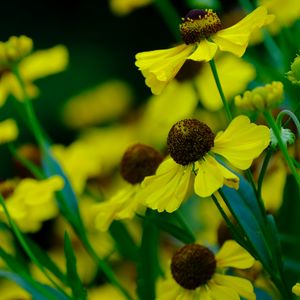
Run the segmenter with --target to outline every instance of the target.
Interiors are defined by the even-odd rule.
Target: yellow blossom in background
[[[28,178],[21,180],[16,186],[12,194],[5,199],[6,206],[12,218],[24,232],[34,232],[40,229],[43,221],[48,220],[54,217],[58,214],[58,208],[55,199],[55,193],[63,188],[64,182],[62,178],[58,176],[54,176],[44,180],[38,181],[34,179]],[[1,210],[2,219],[6,219],[2,208]]]
[[[65,105],[63,111],[63,119],[66,125],[71,128],[76,129],[82,128],[117,119],[129,111],[133,96],[130,87],[124,82],[117,80],[113,80],[99,85],[93,89],[82,93],[69,99]]]
[[[151,51],[138,53],[136,56],[136,65],[142,73],[145,78],[146,85],[150,87],[153,94],[159,94],[176,75],[179,71],[187,59],[198,61],[209,61],[213,59],[218,49],[225,51],[230,52],[239,57],[243,55],[246,50],[251,34],[255,29],[260,28],[269,23],[273,20],[273,16],[269,15],[265,7],[261,6],[256,9],[236,24],[228,28],[222,29],[221,21],[215,13],[211,10],[193,10],[184,18],[180,28],[184,43],[169,49]]]
[[[249,82],[255,78],[256,72],[253,65],[231,54],[225,54],[216,58],[216,64],[220,80],[224,94],[227,100],[229,100],[238,93],[245,90]],[[221,98],[214,80],[212,72],[208,64],[204,64],[198,76],[195,78],[194,83],[196,86],[199,94],[200,100],[204,107],[209,110],[214,111],[221,109],[223,105]]]
[[[250,91],[245,91],[242,96],[239,95],[235,97],[235,105],[240,108],[250,111],[255,111],[268,109],[273,108],[280,105],[279,104],[283,101],[284,97],[283,84],[278,81],[273,81],[271,84],[267,84],[261,87],[257,87]]]
[[[9,38],[9,40],[5,42],[0,42],[0,70],[5,72],[5,68],[9,68],[12,64],[17,62],[21,59],[28,55],[32,51],[33,47],[33,41],[29,38],[23,35],[19,37],[13,36]]]
[[[16,123],[15,120],[11,119],[6,119],[5,121],[1,121],[0,124],[0,144],[2,144],[10,142],[16,140],[18,135],[18,128]]]
[[[232,267],[240,269],[246,269],[250,267],[254,264],[254,259],[240,246],[234,241],[231,240],[224,243],[220,250],[215,254],[209,249],[203,246],[196,244],[189,244],[183,247],[176,252],[172,259],[170,270],[165,278],[158,283],[157,292],[157,300],[191,300],[214,299],[218,300],[227,299],[239,299],[242,297],[248,300],[252,300],[256,299],[253,286],[249,280],[235,276],[225,274],[226,268]]]
[[[1,278],[0,287],[1,300],[31,300],[32,298],[32,296],[26,291],[22,288],[16,283],[15,282],[4,279]]]
[[[297,283],[293,286],[292,291],[296,296],[300,296],[300,283]]]
[[[58,145],[54,145],[51,147],[54,156],[60,164],[71,183],[74,190],[77,194],[81,194],[84,190],[87,179],[99,174],[101,170],[101,157],[95,154],[96,149],[87,143],[82,142],[78,140],[74,142],[68,146]]]
[[[175,124],[171,129],[168,138],[168,148],[171,158],[166,159],[159,167],[155,175],[146,177],[143,182],[145,203],[152,209],[156,209],[160,212],[163,211],[172,212],[176,210],[186,198],[188,194],[190,185],[193,185],[195,193],[201,197],[209,197],[225,184],[230,187],[238,189],[239,185],[239,178],[216,159],[215,154],[219,155],[226,159],[231,165],[239,169],[244,170],[249,168],[254,158],[258,157],[265,148],[269,145],[270,139],[270,134],[269,129],[265,126],[253,124],[246,116],[238,116],[232,121],[224,132],[222,131],[215,136],[207,125],[195,119],[191,119],[183,120]]]
[[[128,14],[132,12],[132,11],[136,9],[147,5],[153,2],[153,0],[109,0],[111,11],[115,14],[119,16],[123,16]]]
[[[21,59],[18,63],[19,71],[25,83],[25,87],[30,97],[36,97],[38,94],[38,89],[32,82],[40,78],[46,77],[46,76],[60,72],[66,69],[68,62],[68,51],[64,46],[59,45],[49,49],[37,51]],[[22,90],[15,76],[11,70],[11,66],[1,65],[0,63],[0,107],[4,104],[7,98],[11,93],[17,100],[23,100],[23,95]]]

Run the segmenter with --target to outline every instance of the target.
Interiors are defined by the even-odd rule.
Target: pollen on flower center
[[[215,272],[216,268],[216,260],[214,254],[207,248],[203,246],[196,244],[188,244],[178,250],[175,254],[172,259],[171,266],[171,272],[173,277],[176,282],[184,288],[192,290],[205,284],[210,280]]]
[[[205,124],[196,119],[186,119],[175,123],[168,134],[167,145],[169,153],[176,163],[183,165],[187,165],[200,159],[214,146],[214,134],[209,127]]]
[[[149,176],[154,174],[157,168],[162,161],[163,157],[158,151],[151,147],[143,144],[134,144],[127,149],[124,154],[122,158],[121,165],[121,174],[124,179],[130,183],[134,184],[142,182],[145,177]]]
[[[202,39],[207,38],[221,29],[222,29],[222,25],[220,20],[216,13],[209,9],[201,10],[203,9],[194,9],[189,12],[182,20],[183,21],[180,26],[180,30],[183,41],[187,44],[192,44],[198,42]]]

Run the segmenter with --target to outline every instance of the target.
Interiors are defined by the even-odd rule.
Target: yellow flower
[[[134,10],[140,7],[146,6],[152,2],[152,0],[110,0],[110,7],[113,13],[117,14],[115,15],[123,16],[128,14]]]
[[[170,268],[171,270],[164,281],[158,286],[157,293],[157,300],[208,300],[213,299],[217,300],[230,299],[239,299],[242,297],[248,300],[252,300],[256,299],[253,287],[249,280],[225,274],[226,268],[232,267],[240,269],[245,269],[251,267],[254,263],[254,259],[241,247],[234,241],[230,240],[225,242],[222,247],[216,255],[209,249],[203,246],[196,244],[189,244],[179,249],[175,254],[172,259]]]
[[[0,287],[1,300],[10,300],[14,299],[27,300],[31,300],[32,298],[32,296],[25,290],[16,283],[12,281],[1,278]]]
[[[16,139],[18,135],[18,128],[16,123],[15,120],[11,119],[7,119],[7,120],[0,122],[0,144],[2,144],[16,140]]]
[[[21,56],[19,61],[17,62],[21,76],[25,82],[25,87],[30,97],[36,97],[38,94],[38,89],[32,82],[37,79],[63,71],[66,67],[68,63],[68,53],[66,47],[59,45],[49,49],[37,51],[25,57]],[[15,76],[11,71],[11,65],[3,64],[0,63],[0,107],[4,104],[7,98],[11,93],[17,100],[23,100],[23,95],[22,90]],[[22,36],[18,38],[14,37],[20,42],[24,37]],[[0,59],[1,57],[1,43],[0,45]],[[32,40],[26,37],[28,39],[32,42]]]
[[[50,219],[58,214],[58,209],[55,200],[55,192],[60,190],[63,188],[64,182],[62,178],[58,176],[53,176],[53,177],[40,181],[34,179],[28,178],[21,180],[11,195],[6,198],[6,204],[11,217],[13,218],[23,231],[32,232],[39,230],[43,221]],[[4,211],[1,208],[2,216]]]
[[[300,296],[300,283],[297,283],[293,286],[292,291],[295,295]]]
[[[284,97],[283,84],[278,81],[273,81],[272,83],[261,87],[257,87],[250,91],[245,91],[242,97],[239,95],[235,97],[235,104],[236,106],[246,110],[253,111],[269,109],[279,105],[283,101]]]
[[[110,121],[118,118],[128,111],[132,98],[132,93],[128,85],[124,82],[116,80],[113,80],[99,85],[95,88],[69,99],[64,108],[63,113],[63,118],[65,122],[70,128],[74,128],[76,129],[93,125],[96,125],[102,122]]]
[[[194,185],[194,192],[201,197],[209,197],[225,184],[236,189],[239,187],[239,180],[237,176],[221,164],[215,155],[216,154],[221,156],[238,169],[244,170],[249,168],[254,158],[258,157],[265,148],[269,145],[270,137],[269,129],[265,126],[253,124],[246,116],[238,116],[232,121],[224,132],[219,132],[215,138],[210,128],[205,124],[195,119],[189,119],[178,122],[171,128],[168,138],[168,148],[171,158],[166,159],[159,167],[155,175],[144,178],[143,184],[145,203],[151,208],[160,211],[174,212],[186,198],[190,191],[190,186]]]
[[[143,200],[140,195],[141,188],[140,184],[146,176],[154,174],[158,166],[162,160],[161,154],[152,147],[141,144],[135,144],[128,148],[122,157],[121,166],[121,171],[122,177],[129,183],[115,195],[107,201],[95,205],[94,209],[95,215],[95,227],[102,231],[106,231],[113,220],[128,219],[132,219],[137,211],[143,213],[146,208],[142,206]]]
[[[99,174],[101,170],[101,158],[96,155],[94,147],[79,140],[73,143],[67,147],[60,145],[53,145],[52,147],[53,155],[58,161],[68,177],[74,190],[77,194],[81,194],[84,190],[87,179],[91,177],[95,176]]]
[[[138,53],[136,56],[136,65],[142,73],[145,78],[146,85],[151,88],[152,93],[159,94],[165,87],[176,75],[187,59],[198,61],[210,61],[215,55],[218,49],[230,52],[239,57],[243,55],[248,45],[251,34],[255,29],[260,28],[273,20],[272,16],[268,14],[265,7],[258,7],[258,8],[234,25],[225,29],[221,29],[221,22],[217,15],[211,10],[194,10],[190,11],[181,24],[181,32],[184,43],[169,49],[151,51]]]

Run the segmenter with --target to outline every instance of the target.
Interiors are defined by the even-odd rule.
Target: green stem
[[[282,120],[285,114],[289,116],[288,122],[291,118],[292,119],[294,123],[297,128],[298,136],[300,136],[300,123],[298,119],[294,113],[289,110],[282,110],[277,116],[276,122],[280,128],[282,124]]]
[[[196,239],[191,229],[187,223],[182,213],[178,210],[174,212],[174,216],[175,216],[178,222],[182,227],[185,231],[186,230],[193,239],[193,243],[194,241],[195,243]]]
[[[31,101],[26,89],[25,84],[22,78],[17,65],[14,65],[12,68],[13,73],[15,76],[21,88],[23,94],[23,98],[25,110],[26,113],[28,118],[30,128],[36,139],[39,145],[42,150],[46,148],[46,142],[44,138],[42,130],[34,112]]]
[[[3,198],[1,194],[0,195],[0,203],[3,208],[4,212],[11,227],[12,228],[15,235],[22,246],[26,253],[32,261],[42,272],[51,283],[62,293],[69,298],[69,297],[64,291],[51,277],[32,252],[30,248],[25,240],[22,235],[22,234],[15,223],[10,216],[10,215],[5,204],[4,198]]]
[[[220,81],[217,70],[216,65],[214,59],[213,59],[209,61],[209,62],[213,75],[214,78],[220,95],[222,101],[226,112],[227,118],[229,122],[233,120],[232,115],[230,110],[229,105],[224,94]]]
[[[278,142],[279,147],[291,171],[296,180],[298,185],[300,186],[300,177],[289,155],[287,147],[282,140],[281,137],[280,131],[273,117],[269,111],[265,111],[264,114],[265,117],[269,125],[272,129]]]
[[[177,41],[180,42],[181,38],[179,30],[180,17],[172,4],[169,0],[154,0],[154,4],[164,20],[167,24],[170,30]]]
[[[261,170],[259,176],[258,181],[257,194],[260,200],[261,198],[262,200],[262,186],[263,180],[265,176],[267,168],[267,167],[272,156],[273,152],[272,148],[269,148],[265,156]]]

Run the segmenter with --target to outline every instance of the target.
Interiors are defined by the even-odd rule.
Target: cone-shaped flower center
[[[192,44],[198,42],[203,38],[207,38],[218,31],[222,28],[221,22],[217,14],[210,9],[206,10],[196,9],[191,11],[181,20],[183,21],[180,26],[180,30],[183,41],[187,44]]]
[[[156,150],[149,146],[141,144],[135,144],[129,147],[125,152],[122,159],[121,164],[121,174],[125,180],[132,184],[141,183],[145,177],[149,176],[154,174],[157,168],[163,159],[162,155]]]
[[[207,248],[203,246],[195,244],[190,244],[183,247],[176,252],[172,259],[171,266],[171,270],[173,277],[177,283],[186,289],[195,289],[200,286],[206,284],[212,277],[215,272],[216,268],[216,262],[214,254]]]
[[[214,135],[210,128],[205,124],[195,119],[186,119],[176,123],[171,129],[168,136],[167,142],[168,150],[172,158],[179,164],[183,165],[187,165],[200,159],[214,146]]]

